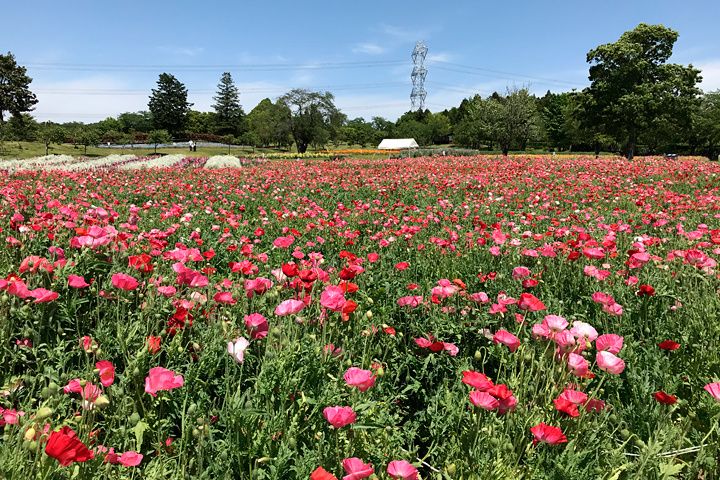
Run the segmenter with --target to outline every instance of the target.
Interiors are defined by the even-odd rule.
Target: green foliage
[[[292,142],[292,134],[290,128],[290,112],[286,105],[279,103],[273,103],[270,99],[266,98],[261,101],[247,116],[247,121],[249,129],[249,137],[251,144],[259,147],[267,147],[271,145],[276,145],[282,147],[289,146]]]
[[[18,65],[13,54],[9,52],[5,55],[0,54],[0,125],[5,121],[5,112],[9,112],[13,116],[17,116],[25,112],[31,111],[38,101],[35,95],[30,91],[29,85],[33,80],[27,75],[25,67]]]
[[[332,139],[339,138],[339,129],[343,121],[342,115],[334,104],[334,96],[329,92],[314,92],[303,89],[294,89],[279,98],[278,103],[285,106],[289,111],[289,128],[291,132],[299,153],[305,153],[310,144],[321,145]]]
[[[690,115],[700,92],[696,85],[700,81],[699,70],[689,66],[667,63],[678,36],[677,32],[660,25],[640,24],[634,29],[623,34],[617,42],[599,46],[588,53],[586,62],[591,63],[589,77],[591,85],[584,90],[587,103],[585,109],[590,124],[597,127],[604,133],[612,135],[625,143],[628,158],[633,157],[639,137],[653,133],[656,137],[662,129],[688,127],[690,120]]]
[[[171,74],[164,73],[159,76],[157,84],[157,88],[152,90],[152,94],[148,103],[148,107],[153,119],[153,126],[157,129],[163,129],[168,131],[172,135],[179,133],[186,125],[188,113],[192,104],[187,101],[187,88]]]
[[[215,132],[221,135],[229,134],[233,135],[242,134],[244,130],[244,113],[239,101],[239,93],[238,89],[233,82],[232,76],[228,71],[222,74],[218,87],[217,94],[213,98],[215,102],[212,107],[215,112]]]
[[[154,145],[154,152],[157,153],[157,145],[170,142],[172,139],[168,131],[164,130],[154,130],[149,133],[148,138],[148,142]]]
[[[720,147],[720,90],[716,90],[718,91],[705,93],[701,100],[699,107],[693,116],[693,129],[694,141],[704,152],[710,159],[717,160]]]

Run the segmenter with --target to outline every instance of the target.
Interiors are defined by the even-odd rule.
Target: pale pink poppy
[[[149,373],[145,380],[145,392],[154,397],[157,396],[157,391],[169,390],[179,388],[183,386],[184,382],[182,375],[176,374],[172,371],[161,367],[155,367],[150,369]]]
[[[157,288],[158,293],[168,298],[174,296],[177,291],[175,287],[171,286],[161,286]]]
[[[574,321],[570,332],[577,340],[581,340],[587,342],[593,342],[598,336],[597,331],[589,324],[585,322],[579,321]]]
[[[344,374],[344,379],[347,385],[357,387],[362,392],[364,392],[375,385],[376,378],[372,371],[362,369],[355,367],[349,367]]]
[[[305,303],[301,301],[293,299],[289,299],[282,302],[275,309],[274,314],[280,316],[284,316],[297,313],[301,311],[305,307]]]
[[[244,361],[244,354],[250,343],[248,340],[243,337],[239,337],[233,342],[228,342],[227,347],[228,352],[233,359],[238,363],[242,364]]]
[[[596,360],[597,364],[600,369],[609,373],[617,375],[621,373],[625,368],[625,362],[621,359],[617,357],[613,354],[607,351],[599,351],[596,356]]]

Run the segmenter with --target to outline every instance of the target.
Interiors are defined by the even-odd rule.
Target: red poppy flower
[[[46,455],[54,458],[59,461],[62,466],[68,466],[75,462],[81,463],[93,459],[94,455],[83,442],[78,439],[76,434],[69,426],[64,426],[58,431],[53,431],[49,436],[45,450]]]
[[[677,401],[677,397],[666,393],[663,391],[658,391],[653,394],[655,400],[662,404],[667,405],[674,405]]]

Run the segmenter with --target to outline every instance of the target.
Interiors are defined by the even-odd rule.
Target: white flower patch
[[[216,155],[218,156],[213,156],[208,159],[203,168],[213,169],[211,168],[241,168],[241,163],[238,157],[227,155]]]

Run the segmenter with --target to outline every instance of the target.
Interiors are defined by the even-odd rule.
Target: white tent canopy
[[[414,148],[419,148],[418,144],[414,138],[408,138],[406,139],[383,139],[377,148],[383,150],[398,150]]]

